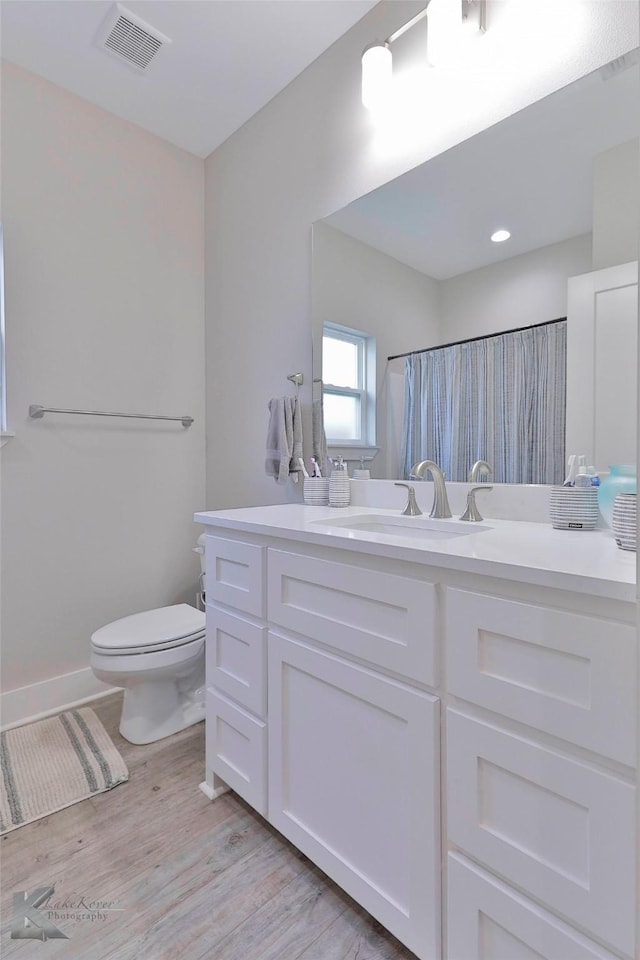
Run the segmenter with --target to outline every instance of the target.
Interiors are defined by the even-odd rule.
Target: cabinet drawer
[[[447,916],[448,938],[447,960],[560,960],[616,960],[612,954],[472,864],[450,855],[448,859],[448,905]]]
[[[221,603],[257,617],[264,616],[264,548],[256,545],[207,535],[205,544],[206,566],[206,591],[207,601]]]
[[[207,685],[213,686],[262,718],[266,715],[266,627],[259,626],[241,617],[229,614],[215,606],[207,605],[206,616],[207,643],[206,650],[206,671]]]
[[[436,592],[433,584],[336,562],[322,560],[270,549],[268,553],[268,608],[271,621],[374,664],[432,686],[438,684],[436,626]]]
[[[558,737],[630,765],[635,765],[635,643],[635,629],[629,625],[454,589],[446,589],[446,632],[447,684],[451,693]]]
[[[447,715],[448,840],[563,916],[624,953],[633,954],[634,933],[635,789],[623,780],[597,770],[590,765],[449,709]]]
[[[219,775],[222,780],[261,814],[266,815],[266,724],[253,717],[218,693],[207,690],[206,759],[207,768]]]

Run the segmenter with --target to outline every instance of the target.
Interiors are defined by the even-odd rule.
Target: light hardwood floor
[[[232,792],[211,803],[197,787],[204,776],[204,723],[146,747],[130,745],[118,733],[121,694],[91,703],[123,756],[130,772],[129,782],[6,835],[0,845],[2,860],[1,889],[2,916],[0,954],[4,958],[90,960],[335,960],[416,960],[413,955]],[[92,921],[78,913],[74,919],[53,919],[69,940],[11,940],[12,892],[33,890],[54,883],[53,900],[70,903],[67,914],[81,901],[113,901],[113,910]]]

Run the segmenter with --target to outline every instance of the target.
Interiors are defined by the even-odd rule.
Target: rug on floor
[[[94,795],[107,791],[128,779],[128,771],[122,758],[94,711],[89,708],[73,710],[0,733],[0,834],[6,833]]]

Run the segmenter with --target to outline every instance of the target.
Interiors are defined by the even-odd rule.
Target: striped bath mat
[[[67,711],[59,715],[0,733],[0,835],[99,793],[106,791],[128,779],[128,772],[123,760],[100,721],[90,708]]]

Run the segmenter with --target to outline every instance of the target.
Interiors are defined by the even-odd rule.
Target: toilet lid
[[[132,615],[110,623],[94,632],[91,637],[91,642],[94,647],[113,652],[137,649],[158,649],[180,644],[204,636],[205,620],[205,613],[187,604],[177,604]]]

